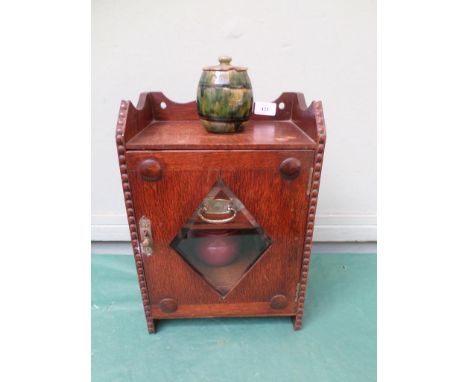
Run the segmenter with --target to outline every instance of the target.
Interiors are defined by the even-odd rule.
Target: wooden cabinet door
[[[307,191],[313,159],[313,151],[306,150],[294,151],[129,151],[126,156],[129,177],[137,223],[144,215],[151,223],[153,254],[142,258],[153,318],[264,315],[294,315],[296,310],[296,297],[302,259],[308,203]],[[220,293],[199,270],[191,264],[173,247],[175,239],[216,184],[222,183],[230,190],[253,218],[269,241],[267,249],[249,265],[227,293]],[[161,309],[160,302],[165,299],[174,299],[178,308],[170,313]],[[159,166],[157,176],[152,177],[144,172],[149,159]],[[213,266],[213,273],[222,276],[222,272],[228,272],[231,266]]]

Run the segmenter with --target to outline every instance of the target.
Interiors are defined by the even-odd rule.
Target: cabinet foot
[[[151,318],[147,318],[147,323],[148,333],[152,334],[155,333],[156,333],[156,320],[155,320]]]
[[[294,316],[292,317],[293,329],[296,331],[301,329],[302,327],[302,316]]]

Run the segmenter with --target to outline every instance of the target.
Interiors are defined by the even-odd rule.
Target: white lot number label
[[[276,103],[260,102],[255,102],[254,113],[254,114],[258,115],[275,116],[276,114],[276,109],[277,105]]]

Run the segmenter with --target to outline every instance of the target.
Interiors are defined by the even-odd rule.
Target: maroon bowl
[[[231,264],[236,258],[238,256],[240,247],[238,242],[232,234],[236,231],[228,230],[213,230],[207,231],[197,232],[198,243],[197,244],[196,249],[199,259],[209,266],[218,267],[225,266]]]

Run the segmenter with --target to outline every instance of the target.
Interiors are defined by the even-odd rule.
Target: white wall
[[[206,1],[92,0],[92,240],[128,240],[126,221],[114,140],[114,131],[120,99],[129,99],[136,104],[140,91],[161,90],[172,100],[182,102],[194,100],[198,80],[203,66],[216,63],[220,54],[233,56],[233,63],[248,66],[256,101],[272,101],[284,91],[301,91],[308,101],[323,99],[327,133],[327,143],[324,160],[315,239],[321,241],[376,240],[376,12],[374,0],[282,1],[210,0]]]

